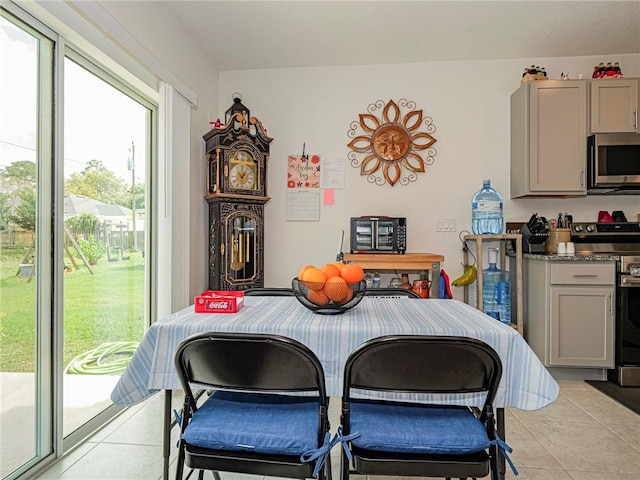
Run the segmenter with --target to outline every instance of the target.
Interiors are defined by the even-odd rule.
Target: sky
[[[146,108],[67,58],[65,67],[64,177],[83,170],[87,162],[93,159],[100,160],[119,177],[130,185],[132,175],[128,165],[133,143],[135,147],[135,161],[136,183],[145,182],[145,166],[146,151],[145,137],[146,123]],[[16,27],[5,19],[0,19],[0,168],[19,160],[35,161],[37,140],[37,53],[38,39]]]

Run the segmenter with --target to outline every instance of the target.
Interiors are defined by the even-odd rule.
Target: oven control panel
[[[640,222],[625,222],[623,223],[573,223],[571,226],[571,235],[581,237],[594,237],[592,238],[603,236],[607,237],[616,236],[626,237],[631,236],[640,236]]]

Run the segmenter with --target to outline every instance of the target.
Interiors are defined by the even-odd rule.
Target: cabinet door
[[[586,193],[585,181],[586,151],[586,85],[585,81],[567,82],[538,81],[531,84],[530,99],[530,141],[529,188],[532,193],[559,193],[579,194]]]
[[[640,132],[638,124],[638,80],[609,79],[611,80],[590,81],[591,99],[591,133],[597,133]]]
[[[607,287],[573,286],[559,287],[551,286],[550,348],[549,366],[575,366],[609,368],[614,367],[614,319],[613,288]]]

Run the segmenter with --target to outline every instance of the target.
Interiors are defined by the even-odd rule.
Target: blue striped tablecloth
[[[359,345],[371,338],[388,334],[449,335],[473,337],[484,341],[496,350],[503,362],[503,377],[494,403],[495,407],[513,407],[525,410],[539,409],[553,402],[560,391],[557,384],[518,332],[460,301],[439,299],[419,300],[414,299],[365,297],[355,308],[341,315],[319,315],[305,308],[293,297],[245,297],[245,307],[235,314],[194,313],[193,305],[152,324],[110,397],[115,404],[128,405],[140,402],[159,390],[181,388],[173,362],[174,354],[181,341],[191,335],[207,331],[269,333],[291,337],[308,346],[320,359],[325,371],[328,395],[340,397],[342,388],[342,372],[348,355]],[[463,399],[452,396],[443,400],[447,403],[479,404],[480,398]]]

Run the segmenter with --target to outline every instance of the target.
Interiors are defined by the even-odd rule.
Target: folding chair
[[[349,439],[343,450],[341,460],[341,480],[348,480],[349,474],[465,478],[484,477],[490,473],[493,480],[498,480],[498,445],[510,451],[508,446],[496,437],[493,402],[501,376],[502,368],[500,358],[490,346],[476,339],[450,336],[401,336],[377,337],[359,346],[348,358],[345,369],[341,419],[341,434]],[[426,396],[422,401],[396,400],[400,395],[385,396],[381,399],[364,399],[363,391],[368,392],[424,394],[463,394],[486,395],[481,409],[452,405],[426,403]]]
[[[182,479],[184,465],[199,471],[202,479],[204,469],[213,471],[216,480],[220,471],[294,478],[330,478],[328,402],[326,394],[324,373],[319,360],[307,347],[292,339],[276,335],[213,332],[195,335],[183,341],[176,352],[175,363],[185,393],[176,477]],[[196,403],[196,391],[194,385],[201,389],[215,389],[199,407]]]
[[[405,288],[385,287],[379,288],[373,288],[365,290],[365,296],[384,297],[403,297],[421,299],[420,295],[413,291]]]
[[[295,296],[293,291],[291,288],[281,287],[257,287],[253,288],[250,288],[244,291],[244,296]]]

